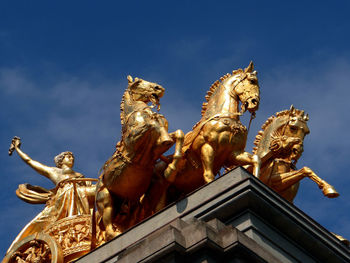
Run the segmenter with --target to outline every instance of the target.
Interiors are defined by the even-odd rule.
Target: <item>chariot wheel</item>
[[[36,234],[30,235],[16,243],[3,259],[2,263],[39,263],[64,263],[62,250],[54,238],[47,234],[41,232]]]

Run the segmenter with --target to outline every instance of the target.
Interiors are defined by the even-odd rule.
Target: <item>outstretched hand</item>
[[[13,152],[16,149],[14,148],[19,148],[21,144],[21,141],[19,137],[15,136],[12,140],[10,147],[8,152],[10,156],[11,156]]]

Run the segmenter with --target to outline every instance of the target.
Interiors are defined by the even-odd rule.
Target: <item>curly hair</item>
[[[62,162],[64,158],[67,155],[71,155],[74,159],[74,156],[72,152],[66,151],[65,151],[54,157],[54,161],[56,165],[56,167],[61,168],[62,166]]]

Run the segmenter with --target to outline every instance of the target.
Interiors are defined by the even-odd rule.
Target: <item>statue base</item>
[[[168,207],[79,259],[78,263],[99,262],[239,262],[269,262],[273,263],[300,262],[324,262],[341,263],[350,262],[350,249],[332,234],[292,204],[288,202],[245,170],[239,167],[188,195],[187,197]]]

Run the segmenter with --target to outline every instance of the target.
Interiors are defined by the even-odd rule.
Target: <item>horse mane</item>
[[[202,118],[204,114],[207,109],[208,103],[211,97],[216,90],[220,85],[221,82],[218,80],[216,80],[210,87],[208,91],[207,92],[206,97],[205,95],[206,102],[203,102],[202,107],[201,114]],[[228,73],[219,79],[221,80],[221,81],[228,78],[230,76],[232,76]]]
[[[247,68],[243,70],[243,69],[240,68],[232,71],[232,74],[228,73],[221,77],[220,76],[220,80],[217,80],[211,85],[209,90],[208,91],[206,97],[205,95],[206,103],[205,101],[202,105],[202,109],[201,113],[202,117],[203,117],[207,109],[208,103],[210,99],[214,93],[220,85],[222,83],[227,79],[233,76],[237,75],[241,75],[242,73],[253,72],[254,68],[253,62],[251,61]],[[197,125],[198,124],[194,125],[197,126]]]
[[[253,154],[257,154],[258,147],[261,141],[264,134],[264,132],[271,123],[278,118],[285,116],[290,114],[292,112],[289,110],[284,110],[279,112],[278,112],[274,115],[270,116],[261,127],[261,129],[256,136],[254,142],[253,142],[255,146],[253,149]],[[275,137],[278,136],[279,133],[276,131],[274,131],[271,137]]]
[[[212,96],[223,81],[233,76],[238,74],[243,73],[243,69],[240,69],[232,71],[232,74],[228,73],[220,78],[220,80],[217,80],[212,84],[207,92],[206,97],[205,95],[206,102],[203,102],[202,107],[201,114],[202,118],[207,109],[208,103]]]
[[[124,113],[125,109],[124,111],[125,97],[126,93],[128,90],[129,86],[128,86],[123,95],[122,98],[120,105],[120,116],[121,124],[123,127],[125,119],[124,118]]]
[[[128,84],[128,85],[123,94],[120,106],[120,116],[122,127],[125,123],[125,117],[124,119],[125,111],[125,105],[126,95],[129,90],[130,92],[130,86],[131,88],[134,84],[139,82],[140,80],[139,78],[135,77],[133,81],[133,78],[129,75],[127,76]]]
[[[205,103],[204,101],[202,105],[201,116],[203,117],[207,109],[209,100],[210,100],[212,96],[218,88],[219,86],[220,88],[220,84],[227,79],[235,75],[243,73],[243,70],[241,69],[237,69],[239,70],[234,70],[233,69],[232,74],[228,73],[221,77],[220,78],[220,79],[215,81],[210,87],[205,97]],[[192,129],[194,129],[198,126],[201,121],[198,121],[193,127]]]

